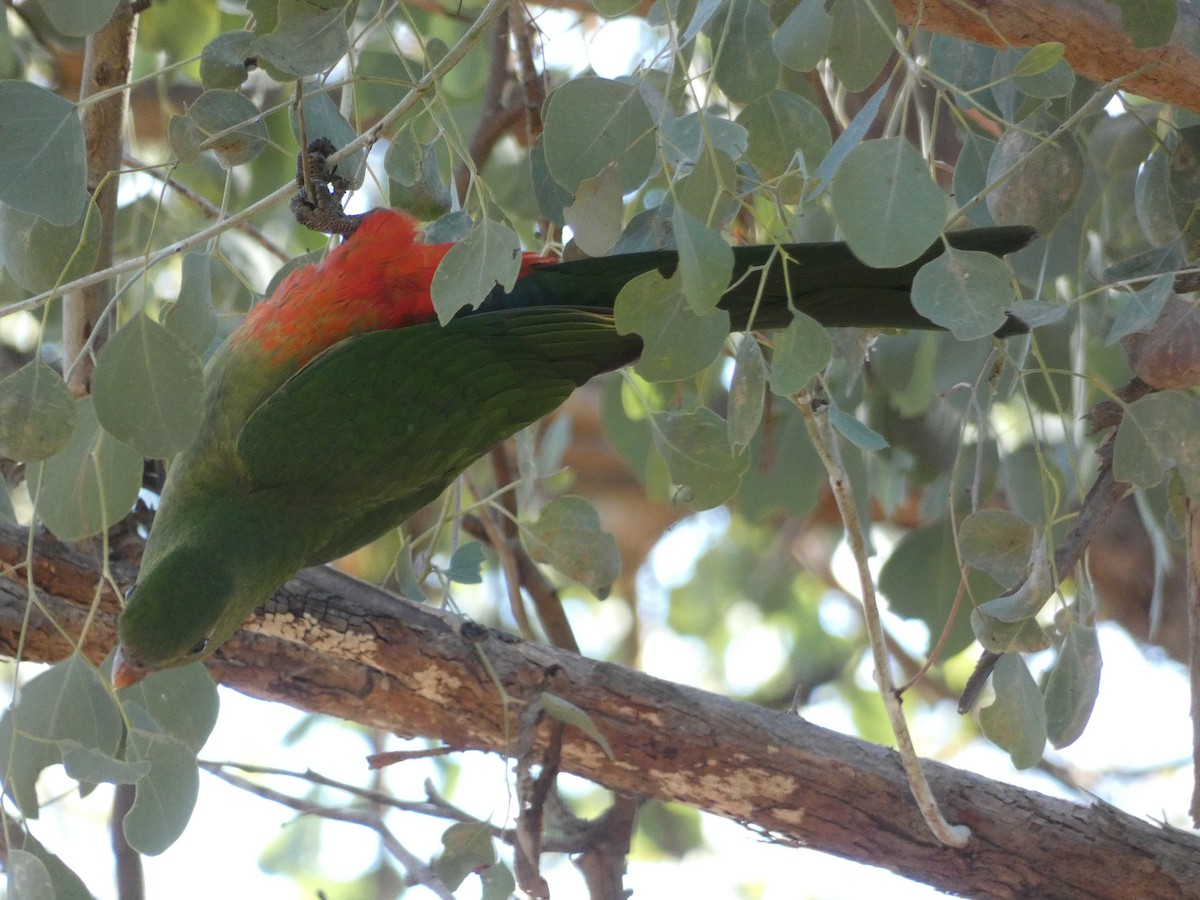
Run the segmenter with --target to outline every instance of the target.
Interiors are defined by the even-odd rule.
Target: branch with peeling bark
[[[971,827],[973,838],[962,851],[940,845],[921,822],[894,751],[820,728],[792,715],[764,709],[475,626],[463,637],[464,620],[440,610],[396,598],[326,568],[302,572],[255,615],[209,666],[216,679],[244,693],[410,735],[432,736],[455,748],[515,754],[520,715],[546,691],[582,707],[615,750],[613,759],[578,729],[565,729],[559,766],[622,794],[680,802],[744,823],[775,840],[805,846],[886,868],[945,890],[981,897],[1190,897],[1200,882],[1200,839],[1156,826],[1102,804],[1084,805],[1030,792],[933,762],[925,763],[930,783],[948,816]],[[70,634],[79,634],[100,577],[96,560],[44,537],[34,545],[32,579],[47,613]],[[0,528],[0,641],[11,656],[25,615],[25,531],[3,524]],[[28,658],[53,661],[71,652],[71,642],[35,611],[25,641]],[[90,659],[99,660],[112,647],[117,597],[106,590],[83,648]],[[134,566],[114,562],[112,572],[120,586],[132,581]],[[539,745],[544,747],[549,724],[541,723]]]

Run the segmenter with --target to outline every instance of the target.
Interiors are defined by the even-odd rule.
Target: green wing
[[[558,407],[574,388],[600,372],[625,364],[641,351],[638,337],[617,335],[611,315],[584,310],[545,308],[478,315],[441,326],[432,324],[355,336],[332,347],[291,378],[248,418],[237,439],[237,452],[246,465],[253,492],[302,487],[330,520],[329,533],[340,537],[313,555],[323,557],[360,544],[397,523],[437,495],[458,474],[497,443]]]

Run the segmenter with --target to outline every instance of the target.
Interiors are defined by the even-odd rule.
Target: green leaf
[[[438,143],[434,141],[427,144],[418,143],[411,129],[404,129],[393,139],[385,156],[384,166],[390,177],[389,198],[392,206],[408,211],[420,219],[431,220],[448,213],[453,205],[450,192],[442,177],[437,152]]]
[[[7,865],[7,897],[11,900],[55,900],[55,891],[49,872],[43,862],[34,854],[18,849],[13,849],[8,852]]]
[[[71,436],[76,420],[75,401],[61,376],[44,362],[34,360],[0,381],[0,454],[14,460],[29,462],[47,459],[64,447]]]
[[[322,137],[329,139],[335,147],[340,148],[350,143],[357,137],[357,133],[341,113],[329,94],[325,92],[311,93],[313,89],[320,87],[320,82],[310,82],[305,85],[303,126],[294,103],[289,108],[291,128],[299,146],[307,146],[312,140]],[[348,180],[351,186],[356,188],[361,185],[361,171],[366,154],[366,150],[359,150],[337,164],[337,172]]]
[[[549,565],[588,588],[600,599],[604,599],[621,571],[621,557],[615,538],[602,530],[599,514],[589,501],[581,497],[568,495],[556,498],[542,508],[537,521],[526,525],[522,530],[522,539],[534,560]]]
[[[849,154],[858,147],[873,124],[889,92],[890,83],[884,83],[869,99],[837,138],[817,169],[814,177],[816,185],[811,194],[811,198],[818,196],[831,184],[834,177]]]
[[[813,376],[824,369],[832,355],[833,346],[827,331],[815,320],[803,313],[797,312],[787,328],[777,333],[769,378],[771,390],[779,396],[789,397],[805,388]]]
[[[611,761],[615,758],[611,745],[598,728],[587,712],[575,704],[552,693],[544,692],[541,696],[543,707],[548,715],[555,719],[582,731],[598,744]]]
[[[42,292],[73,279],[90,274],[94,269],[100,242],[101,216],[93,206],[89,215],[66,225],[55,225],[44,219],[9,206],[0,208],[0,238],[4,245],[5,266],[14,281],[30,292]]]
[[[46,461],[30,464],[28,483],[36,487],[35,504],[37,513],[46,526],[62,541],[80,540],[105,530],[123,518],[133,506],[141,485],[143,461],[141,456],[100,428],[90,397],[76,403],[77,421],[71,438],[60,452]]]
[[[206,254],[193,251],[185,254],[182,263],[181,285],[178,297],[162,317],[162,326],[196,356],[202,356],[210,347],[217,333],[217,318],[212,299],[212,258]]]
[[[176,739],[197,753],[207,740],[216,724],[219,708],[219,695],[215,684],[202,662],[156,672],[134,685],[121,691],[120,698],[123,703],[132,703],[148,713],[162,733]]]
[[[828,411],[830,423],[839,433],[853,444],[866,452],[876,452],[885,448],[889,445],[886,439],[853,416],[847,413],[831,400]]]
[[[778,58],[763,51],[771,42],[773,29],[769,16],[767,6],[757,0],[727,0],[724,10],[725,15],[716,15],[706,29],[713,42],[716,55],[714,74],[717,83],[732,102],[746,104],[762,96],[775,87],[779,79],[780,67]]]
[[[802,0],[792,10],[780,26],[772,42],[772,48],[777,58],[786,66],[794,70],[804,72],[812,70],[826,55],[825,51],[832,20],[828,13],[825,0]]]
[[[1131,293],[1117,295],[1121,304],[1120,309],[1111,326],[1106,339],[1106,344],[1111,346],[1130,334],[1147,331],[1159,317],[1168,298],[1172,293],[1174,279],[1173,275],[1165,274],[1159,276],[1143,289]]]
[[[10,855],[9,862],[9,900],[14,900],[19,896],[28,898],[45,896],[46,900],[95,900],[79,877],[65,865],[59,857],[49,851],[31,834],[27,832],[21,840],[22,848],[21,853],[34,856],[41,862],[49,874],[52,890],[50,894],[45,895],[20,893],[13,888],[13,872],[18,864]],[[40,887],[40,881],[34,884]]]
[[[202,50],[200,62],[200,80],[205,89],[237,89],[248,77],[247,60],[253,56],[254,34],[241,30],[222,33],[213,38]]]
[[[1138,169],[1134,189],[1134,204],[1138,222],[1146,239],[1157,248],[1171,243],[1180,236],[1181,228],[1174,212],[1169,183],[1171,160],[1166,150],[1160,147],[1150,154]],[[1110,277],[1105,273],[1106,280]]]
[[[589,256],[598,257],[608,254],[620,236],[623,222],[623,202],[617,165],[613,162],[603,168],[597,176],[582,181],[577,190],[574,200],[563,212],[565,224],[572,229],[575,243]]]
[[[1046,72],[1063,60],[1065,45],[1060,42],[1045,42],[1028,49],[1012,69],[1012,76],[1018,78],[1038,75]]]
[[[203,368],[197,356],[166,329],[143,314],[139,314],[114,334],[101,351],[91,380],[96,414],[106,431],[147,457],[167,459],[190,444],[199,430],[203,414]]]
[[[698,316],[705,316],[713,310],[729,286],[733,274],[734,254],[732,249],[719,233],[707,227],[681,206],[677,206],[671,217],[679,255],[679,268],[684,296],[693,312]]]
[[[726,423],[710,409],[702,408],[693,413],[656,413],[652,415],[654,444],[667,465],[672,481],[682,489],[671,499],[698,510],[715,507],[733,495],[748,464],[748,454],[734,455],[729,448]]]
[[[234,91],[219,89],[204,91],[188,109],[187,120],[201,140],[194,150],[212,150],[223,167],[227,169],[250,162],[269,144],[270,136],[257,107],[245,96]],[[172,146],[181,158],[185,158],[172,139]]]
[[[565,83],[551,94],[547,102],[543,139],[544,150],[549,172],[557,183],[573,194],[583,180],[597,176],[606,165],[617,163],[622,191],[627,192],[636,188],[648,177],[655,163],[654,123],[646,104],[635,85],[588,76],[583,76]]]
[[[738,176],[735,165],[731,157],[722,150],[709,148],[689,171],[672,185],[671,195],[677,208],[684,208],[699,221],[712,224],[720,224],[728,221],[737,209],[735,193]]]
[[[615,305],[615,324],[620,334],[636,333],[643,339],[643,353],[635,365],[637,373],[649,381],[677,381],[694,375],[710,364],[720,351],[729,332],[729,316],[724,310],[717,309],[704,316],[696,316],[684,295],[682,275],[678,270],[670,279],[665,279],[655,270],[632,279],[619,293]]]
[[[893,41],[898,25],[895,12],[891,4],[882,0],[837,0],[832,4],[830,30],[826,45],[826,52],[834,73],[848,92],[862,91],[870,87],[893,53],[894,47]]]
[[[483,546],[477,541],[468,541],[457,548],[452,555],[447,572],[451,581],[462,584],[477,584],[482,583],[482,564],[484,559]]]
[[[711,112],[692,112],[679,117],[668,117],[660,126],[662,149],[665,162],[674,167],[686,162],[697,162],[708,147],[715,148],[734,158],[740,157],[746,151],[748,136],[746,130],[740,123],[736,123]]]
[[[1177,467],[1190,497],[1200,498],[1200,445],[1194,438],[1200,431],[1200,400],[1190,394],[1178,391],[1163,391],[1146,396],[1127,407],[1116,435],[1113,462],[1113,473],[1118,481],[1128,481],[1144,489],[1159,484],[1166,470]]]
[[[136,784],[134,802],[123,821],[123,831],[131,847],[145,855],[158,855],[170,847],[185,830],[194,808],[199,788],[199,779],[195,750],[179,739],[163,733],[148,713],[136,704],[127,701],[123,704],[132,724],[126,735],[126,759],[150,764],[150,772]]]
[[[833,212],[853,252],[866,264],[883,268],[900,266],[918,257],[937,239],[945,222],[946,198],[931,178],[925,161],[912,145],[902,138],[890,138],[864,142],[849,152],[833,180]]]
[[[1112,0],[1121,10],[1124,27],[1136,49],[1160,46],[1168,42],[1174,30],[1178,15],[1178,0]]]
[[[971,627],[976,639],[985,650],[998,653],[1032,653],[1042,651],[1050,646],[1050,641],[1045,632],[1033,617],[1014,622],[1005,622],[983,614],[977,609],[971,613]]]
[[[476,224],[469,234],[446,253],[433,278],[431,288],[432,300],[440,322],[444,325],[464,306],[474,307],[483,301],[497,284],[510,291],[519,275],[521,259],[519,239],[512,229],[499,221],[485,220]]]
[[[1200,200],[1200,125],[1193,125],[1175,131],[1176,141],[1171,150],[1167,172],[1167,180],[1171,196],[1192,205]]]
[[[775,90],[745,107],[737,116],[737,123],[745,127],[749,135],[746,157],[764,180],[772,180],[784,174],[791,166],[797,152],[801,154],[807,171],[812,172],[826,156],[831,146],[831,137],[828,122],[818,108],[804,97],[782,90]]]
[[[21,123],[19,128],[5,128],[5,139],[0,144],[0,202],[60,226],[77,222],[82,215],[88,199],[82,127],[75,105],[46,89],[24,81],[0,81],[0,122]]]
[[[987,207],[995,222],[1004,225],[1032,225],[1045,235],[1070,209],[1083,184],[1086,161],[1082,148],[1073,134],[1065,133],[1049,143],[1048,137],[1059,125],[1050,114],[1038,113],[1007,130],[998,143],[988,167],[987,180],[991,184],[1012,171],[986,198]],[[1026,163],[1026,158],[1036,150],[1037,156]]]
[[[4,791],[27,818],[36,818],[39,811],[35,782],[44,768],[63,762],[63,749],[86,748],[113,758],[120,744],[123,729],[120,712],[99,673],[80,654],[75,654],[31,679],[21,690],[18,704],[5,710],[0,719],[0,771],[5,772]]]
[[[308,76],[322,72],[337,64],[349,49],[348,3],[340,1],[315,3],[302,0],[272,0],[270,7],[276,14],[268,17],[256,16],[257,33],[261,36],[254,46],[255,54],[288,76]],[[258,9],[266,4],[256,3],[253,8]]]
[[[758,430],[764,411],[767,370],[761,349],[753,336],[746,335],[739,341],[729,393],[728,434],[731,450],[738,455],[747,447]]]
[[[442,835],[443,852],[433,863],[434,871],[449,890],[456,890],[471,873],[496,862],[496,853],[488,825],[482,821],[452,824]]]
[[[1012,588],[1022,580],[1028,571],[1033,548],[1034,530],[1031,524],[1014,513],[999,509],[982,509],[968,515],[959,526],[958,545],[964,562],[986,572],[1006,588]]]
[[[1006,654],[997,662],[992,679],[997,698],[994,703],[980,711],[980,723],[984,733],[991,741],[1009,753],[1015,768],[1024,769],[1036,765],[1044,753],[1046,737],[1046,724],[1041,695],[1023,660],[1016,654]]]
[[[963,251],[948,247],[943,254],[921,267],[913,281],[912,300],[914,308],[925,317],[949,330],[960,340],[966,341],[991,335],[1005,322],[1007,309],[1017,300],[1007,265],[999,258],[983,251]]]
[[[1102,662],[1096,628],[1075,623],[1068,630],[1054,666],[1047,681],[1044,700],[1047,734],[1053,746],[1058,749],[1073,743],[1082,733],[1089,719],[1099,692]]]

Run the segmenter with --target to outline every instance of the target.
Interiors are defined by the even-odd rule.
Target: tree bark
[[[613,760],[584,733],[568,727],[562,750],[562,767],[622,794],[679,802],[738,821],[778,842],[802,845],[885,868],[941,889],[976,897],[1147,898],[1200,897],[1200,840],[1188,833],[1157,827],[1102,803],[1086,805],[1048,797],[930,761],[924,767],[949,819],[969,825],[974,834],[965,850],[948,849],[934,840],[921,822],[894,751],[810,724],[800,719],[480,628],[444,611],[386,594],[330,569],[303,571],[256,613],[209,664],[214,678],[244,693],[406,734],[435,737],[456,748],[513,754],[523,703],[548,691],[584,709],[615,751]],[[51,661],[70,653],[101,579],[95,558],[41,536],[33,546],[32,569],[40,605],[67,635],[52,627],[40,610],[31,612],[24,645],[26,658]],[[26,531],[0,524],[0,652],[14,654],[25,613]],[[112,646],[118,597],[106,587],[82,649],[94,661],[102,658]],[[132,581],[134,565],[114,561],[111,573],[121,588]],[[511,700],[502,704],[500,684]]]
[[[1200,111],[1200,60],[1192,50],[1200,23],[1200,12],[1193,3],[1179,3],[1178,19],[1171,41],[1159,47],[1136,48],[1125,31],[1119,7],[1105,0],[934,0],[891,0],[901,23],[995,47],[1027,48],[1043,42],[1062,42],[1065,46],[1065,57],[1076,73],[1101,83],[1147,68],[1121,85],[1123,89],[1142,96]]]

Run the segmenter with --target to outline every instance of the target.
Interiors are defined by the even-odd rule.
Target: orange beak
[[[114,658],[112,673],[112,682],[119,691],[139,682],[151,673],[151,669],[125,659],[122,650],[118,645]]]

